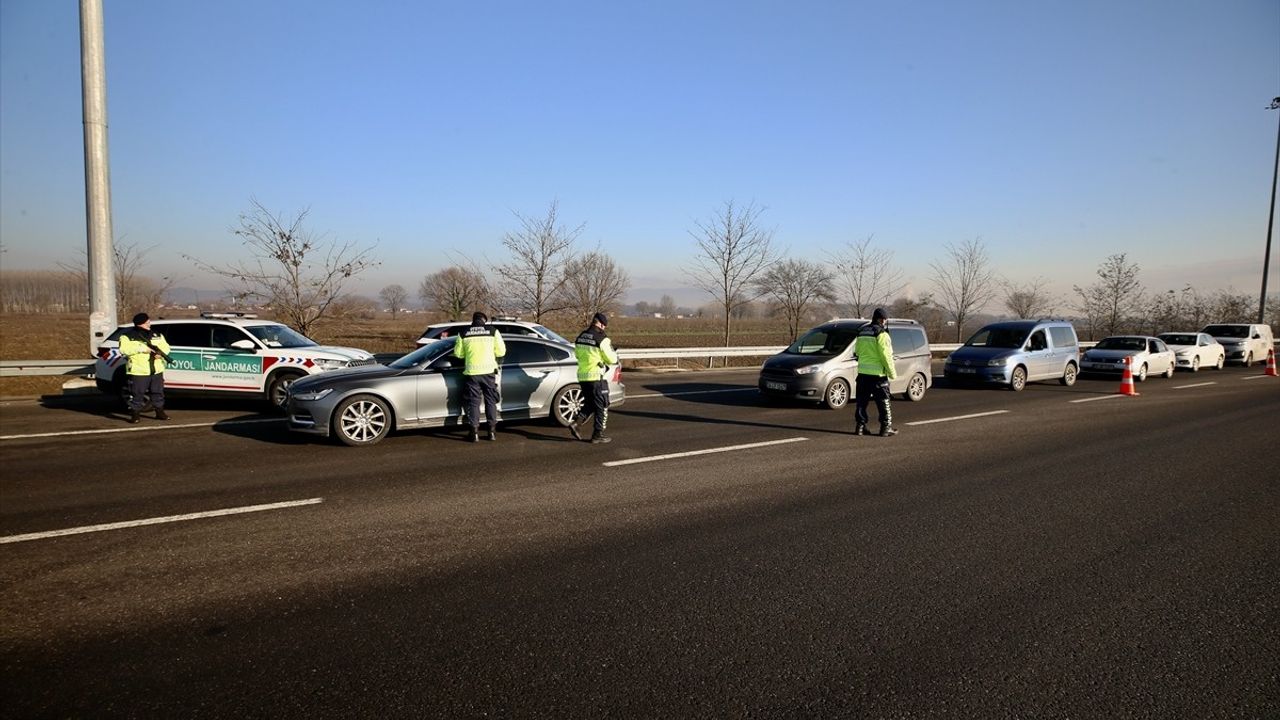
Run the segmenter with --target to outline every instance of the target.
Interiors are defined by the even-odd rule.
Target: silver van
[[[1015,391],[1022,391],[1028,381],[1057,379],[1062,385],[1073,386],[1079,374],[1079,352],[1077,335],[1070,322],[1058,320],[1016,320],[989,324],[978,331],[961,347],[949,355],[944,366],[944,376],[949,382],[995,384],[1003,385]]]
[[[809,330],[782,352],[766,360],[761,369],[757,387],[764,396],[820,402],[833,410],[842,408],[850,401],[857,371],[857,359],[853,351],[854,341],[860,329],[871,321],[860,319],[835,319]],[[924,327],[914,320],[888,319],[887,328],[892,343],[897,378],[890,383],[890,391],[910,401],[921,400],[932,383],[929,342]]]

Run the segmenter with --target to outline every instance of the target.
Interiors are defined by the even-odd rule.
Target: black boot
[[[611,442],[611,438],[605,436],[603,432],[598,432],[593,434],[590,440],[591,444],[602,444]]]
[[[862,424],[857,424],[853,433],[854,435],[859,436],[863,436],[868,435],[867,426]]]
[[[155,415],[155,419],[165,421],[170,420],[170,416],[162,409],[157,409]]]
[[[130,416],[128,420],[129,424],[138,424],[140,421],[140,412],[137,410],[130,410]]]
[[[486,438],[487,441],[496,441],[496,429],[491,426],[488,430]]]
[[[479,442],[478,429],[476,428],[471,428],[469,432],[468,441],[472,443],[476,443]]]
[[[575,440],[582,441],[583,439],[578,426],[576,419],[570,421],[569,426],[571,434]]]
[[[889,437],[898,434],[898,430],[890,426],[882,426],[879,433],[878,433],[880,437]]]

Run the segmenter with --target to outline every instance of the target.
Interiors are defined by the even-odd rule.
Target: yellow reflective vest
[[[453,355],[465,361],[464,375],[481,375],[496,373],[498,366],[497,358],[505,356],[505,344],[499,332],[484,325],[472,325],[456,337]]]
[[[127,331],[119,337],[119,353],[126,358],[126,374],[131,375],[147,375],[163,373],[166,367],[165,359],[148,347],[148,341],[154,348],[167,355],[172,351],[163,335],[158,332],[149,331],[136,327]]]
[[[896,378],[896,369],[894,364],[892,344],[889,334],[884,328],[874,323],[869,323],[860,329],[855,341],[855,352],[858,362],[858,374],[880,376],[891,380]]]
[[[604,370],[609,366],[618,362],[618,357],[609,339],[605,333],[592,327],[585,330],[579,335],[575,342],[575,353],[578,365],[577,377],[580,382],[595,381],[602,379]]]

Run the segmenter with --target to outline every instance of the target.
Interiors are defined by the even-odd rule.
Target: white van
[[[361,349],[320,345],[281,323],[259,320],[255,316],[230,313],[204,313],[201,318],[152,320],[151,329],[163,335],[170,346],[172,361],[164,372],[166,395],[193,395],[265,397],[274,407],[283,408],[289,386],[295,379],[329,370],[377,364],[372,354]],[[102,392],[123,395],[129,391],[125,378],[125,359],[118,351],[118,338],[133,326],[118,327],[98,348],[94,372],[98,387]]]
[[[1253,363],[1265,361],[1269,351],[1274,349],[1274,340],[1271,327],[1266,324],[1219,323],[1207,325],[1200,331],[1213,337],[1225,348],[1225,358],[1227,362],[1238,362],[1247,367]]]

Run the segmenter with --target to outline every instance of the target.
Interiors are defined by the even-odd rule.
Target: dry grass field
[[[86,314],[60,314],[0,315],[0,360],[16,360],[92,358],[88,342],[88,320]],[[425,326],[439,320],[423,313],[365,320],[330,321],[320,326],[311,334],[317,342],[362,348],[375,353],[409,351]],[[719,321],[713,318],[678,319],[634,318],[615,316],[608,330],[616,346],[622,348],[695,347],[720,345],[722,341]],[[782,345],[789,342],[785,324],[778,320],[744,320],[735,323],[731,344],[737,345]],[[68,378],[60,377],[0,378],[0,397],[56,394]],[[571,340],[582,328],[563,322],[548,322],[547,326]],[[172,314],[156,313],[157,317],[187,317],[196,315],[191,310]],[[733,359],[736,365],[758,365],[758,359]]]

